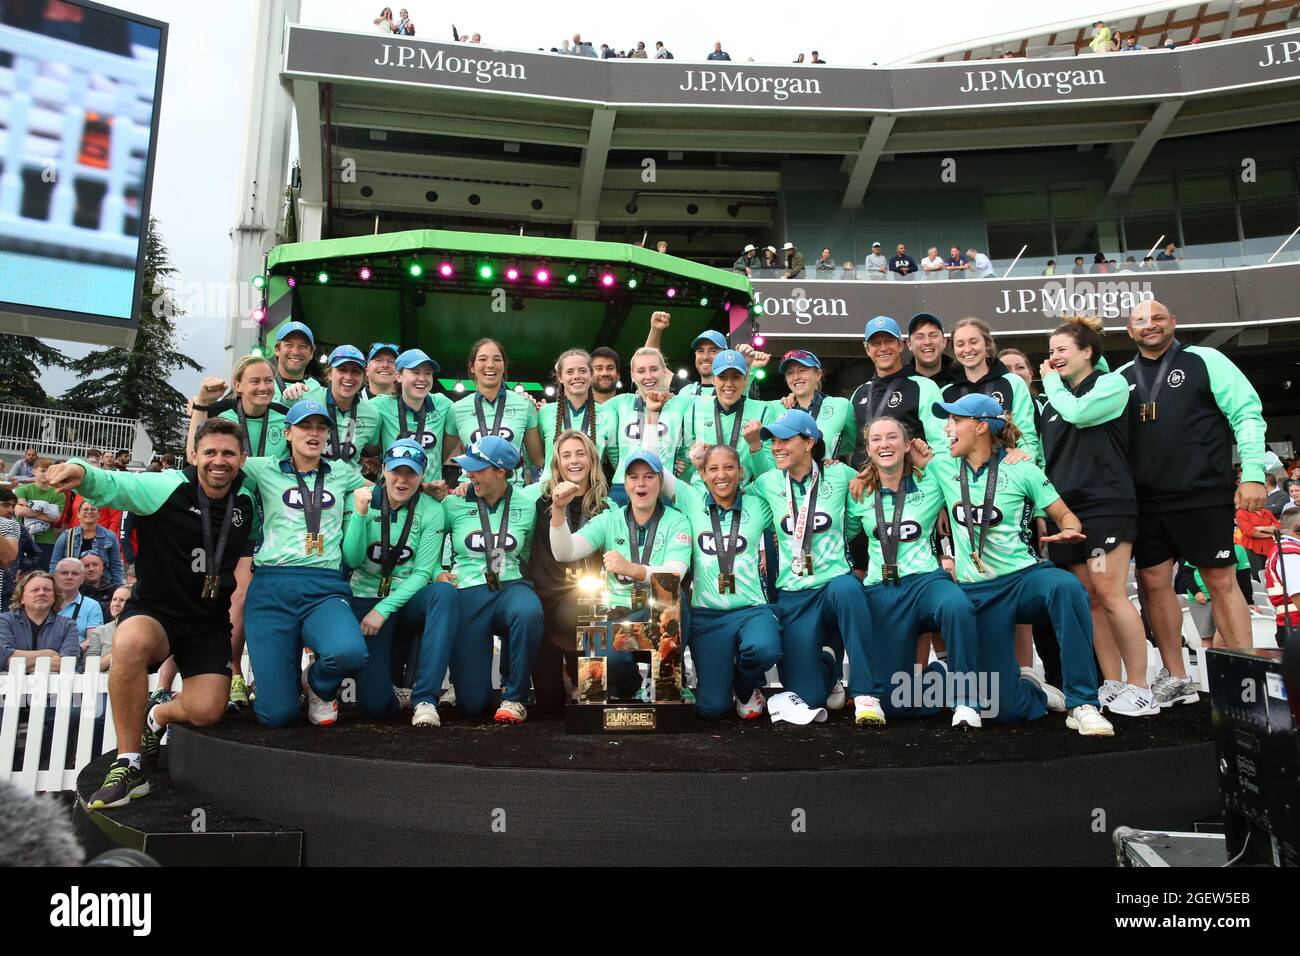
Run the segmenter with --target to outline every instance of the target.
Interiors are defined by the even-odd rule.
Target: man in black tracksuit
[[[954,382],[954,360],[946,354],[947,336],[940,319],[931,312],[919,312],[909,320],[907,345],[912,357],[909,363],[911,374],[929,378],[941,390]]]
[[[1215,624],[1229,647],[1252,647],[1249,611],[1236,584],[1234,545],[1235,509],[1258,510],[1264,502],[1265,424],[1258,395],[1241,371],[1216,349],[1182,345],[1175,339],[1176,317],[1155,300],[1141,303],[1129,316],[1128,331],[1140,350],[1133,361],[1117,370],[1129,381],[1130,462],[1138,501],[1139,525],[1134,551],[1140,591],[1166,667],[1172,676],[1182,674],[1180,646],[1181,612],[1172,586],[1174,561],[1179,558],[1198,566],[1210,594]],[[1232,458],[1234,439],[1241,460],[1242,482],[1236,486]]]
[[[934,447],[945,447],[944,422],[934,417],[932,410],[934,404],[942,400],[938,385],[902,363],[904,347],[900,328],[895,320],[886,316],[877,316],[867,323],[864,332],[864,349],[873,362],[875,373],[870,380],[857,388],[850,399],[858,426],[857,440],[850,464],[860,469],[866,460],[865,430],[872,420],[881,416],[894,417],[907,426],[910,438],[921,438]]]

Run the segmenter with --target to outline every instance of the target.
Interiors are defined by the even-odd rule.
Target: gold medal
[[[1139,419],[1143,422],[1151,422],[1156,420],[1157,414],[1156,401],[1139,404]]]
[[[811,576],[814,572],[813,560],[811,554],[805,554],[798,559],[802,569],[800,573],[805,576]]]
[[[636,610],[646,607],[647,603],[647,594],[646,589],[638,586],[634,586],[631,593],[631,609]]]
[[[214,599],[218,597],[220,582],[219,576],[208,575],[204,577],[204,582],[201,594],[202,598],[207,599]]]
[[[391,577],[386,576],[381,578],[380,582],[378,586],[377,597],[384,598],[389,596],[391,589]]]
[[[319,555],[324,555],[324,541],[323,534],[318,533],[314,535],[310,532],[307,532],[305,540],[305,554],[310,555],[314,552]]]
[[[719,573],[718,578],[718,590],[720,594],[736,594],[735,576],[734,573]]]
[[[495,591],[500,591],[500,579],[499,574],[491,570],[485,570],[485,581],[490,590]]]
[[[986,573],[986,568],[979,555],[977,552],[972,551],[970,554],[971,559],[978,573],[982,574]]]
[[[882,579],[885,583],[894,584],[898,581],[897,565],[889,564],[882,564]]]

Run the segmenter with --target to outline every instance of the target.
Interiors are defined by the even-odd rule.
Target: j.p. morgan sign
[[[326,79],[349,78],[623,106],[647,105],[900,112],[1184,96],[1230,87],[1300,81],[1300,40],[1296,31],[1180,49],[1121,55],[930,64],[888,68],[853,68],[805,65],[771,66],[746,63],[600,59],[493,49],[480,45],[327,30],[294,25],[290,29],[285,59],[285,74]]]
[[[1300,264],[1242,269],[1009,279],[940,280],[931,282],[885,282],[813,280],[754,280],[755,295],[763,311],[759,319],[763,333],[776,337],[861,337],[865,323],[877,314],[897,318],[904,328],[911,315],[927,310],[948,322],[969,316],[985,319],[997,333],[1048,333],[1065,319],[1079,314],[1100,317],[1108,327],[1123,327],[1130,311],[1143,300],[1160,299],[1178,316],[1181,325],[1216,326],[1300,318],[1300,311],[1289,292],[1300,284]]]

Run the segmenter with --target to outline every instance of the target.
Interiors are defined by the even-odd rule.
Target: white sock
[[[140,769],[141,765],[141,755],[138,753],[119,753],[117,760],[126,760],[133,769]]]
[[[155,705],[148,711],[146,720],[149,728],[153,733],[160,733],[164,726],[155,720],[155,711],[159,705]]]

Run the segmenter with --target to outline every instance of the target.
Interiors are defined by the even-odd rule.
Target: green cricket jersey
[[[939,451],[930,461],[926,471],[938,479],[950,516],[958,583],[972,583],[1010,574],[1035,565],[1041,560],[1031,546],[1031,521],[1037,509],[1045,510],[1061,497],[1039,466],[1027,461],[1009,465],[1002,461],[999,466],[992,514],[981,560],[987,570],[983,575],[979,572],[971,556],[970,524],[961,502],[959,468],[966,467],[971,505],[977,517],[973,525],[977,551],[980,538],[978,516],[983,507],[987,485],[988,463],[974,473],[959,459]]]
[[[740,528],[738,534],[733,572],[735,576],[735,593],[720,594],[718,587],[719,564],[711,513],[712,495],[680,481],[676,484],[675,505],[689,523],[692,545],[692,607],[720,610],[729,610],[768,603],[759,568],[759,554],[763,533],[771,527],[771,511],[762,496],[754,492],[738,494]],[[718,516],[723,539],[728,539],[738,514],[735,506]]]
[[[808,590],[822,587],[832,579],[852,572],[847,555],[847,519],[848,485],[856,473],[849,466],[837,462],[822,468],[817,490],[816,511],[807,518],[813,527],[811,548],[813,575],[794,574],[794,555],[800,551],[793,539],[796,517],[812,485],[813,471],[801,481],[793,481],[795,517],[792,513],[787,490],[787,474],[782,471],[769,471],[752,483],[751,489],[763,497],[770,508],[779,552],[778,590]]]
[[[440,572],[440,557],[445,536],[445,522],[442,506],[432,498],[417,492],[411,500],[391,513],[389,537],[390,546],[395,546],[402,533],[410,508],[414,505],[414,515],[408,537],[393,568],[389,594],[375,608],[385,619],[403,606]],[[355,570],[350,580],[353,596],[365,598],[378,597],[381,578],[382,511],[373,497],[371,505],[365,516],[353,514],[349,520],[343,546],[344,561]]]
[[[637,532],[638,563],[650,566],[661,565],[670,560],[680,561],[689,568],[692,556],[690,525],[679,510],[665,506],[655,532],[648,559],[644,555],[646,528],[638,525]],[[609,508],[593,517],[585,526],[573,534],[589,543],[596,552],[614,551],[631,561],[631,548],[628,531],[628,516],[630,505],[619,508]],[[637,582],[621,576],[608,574],[606,583],[610,607],[630,607],[633,587]]]
[[[810,406],[796,405],[800,409],[807,412],[814,418],[823,437],[827,451],[827,458],[846,458],[852,455],[857,442],[858,423],[849,399],[833,396],[826,396],[819,391]],[[777,418],[787,410],[782,401],[773,401],[773,419]]]
[[[284,457],[289,451],[285,437],[285,415],[287,408],[279,402],[278,395],[276,401],[269,405],[263,415],[256,417],[245,415],[248,444],[251,457],[262,456],[272,458]],[[224,399],[211,405],[208,414],[212,417],[220,417],[241,425],[234,399]],[[263,446],[262,438],[264,431],[266,438]]]
[[[360,461],[362,450],[368,446],[380,444],[380,424],[379,415],[372,404],[355,395],[351,410],[345,411],[336,404],[328,388],[323,386],[309,390],[302,399],[317,401],[331,412],[337,432],[340,448],[335,450],[331,442],[325,456],[333,466],[361,473]]]
[[[644,405],[636,392],[619,394],[603,406],[615,413],[615,440],[611,442],[611,451],[617,448],[617,465],[612,481],[616,483],[623,483],[627,456],[642,447],[641,429],[645,421]],[[657,422],[658,438],[650,447],[658,456],[665,467],[671,468],[682,442],[685,415],[693,398],[674,396],[660,411]]]
[[[715,387],[711,384],[706,385],[697,380],[682,387],[676,394],[677,397],[685,398],[712,397],[715,392]]]
[[[502,387],[495,402],[489,402],[477,392],[472,392],[457,400],[452,407],[451,426],[466,448],[484,434],[492,434],[499,406],[504,403],[500,426],[494,433],[510,442],[519,453],[521,461],[512,478],[514,483],[522,486],[528,459],[524,444],[524,437],[527,430],[538,426],[538,411],[533,401],[522,394]],[[486,430],[480,427],[477,410],[481,410]]]
[[[62,510],[66,507],[67,501],[65,494],[51,487],[42,490],[38,488],[34,482],[29,482],[18,486],[14,492],[17,499],[23,502],[29,502],[33,500],[45,502],[55,505],[60,509],[60,515],[47,520],[51,527],[33,537],[37,544],[48,544],[52,545],[57,542],[58,537],[61,532],[57,526]]]
[[[559,402],[548,402],[537,411],[537,422],[544,446],[543,473],[548,474],[553,455],[555,439],[566,427],[563,422]],[[612,441],[616,423],[616,417],[607,405],[594,405],[596,421],[595,438],[598,460],[604,457],[606,449]],[[567,427],[580,431],[591,437],[586,404],[575,408],[563,397],[563,402],[568,406],[569,420]],[[561,418],[557,431],[557,416]]]
[[[253,560],[257,567],[316,567],[337,570],[341,565],[344,524],[352,511],[352,492],[368,483],[359,474],[344,468],[332,468],[329,463],[322,460],[319,467],[325,471],[320,528],[324,541],[324,554],[306,552],[307,525],[299,488],[290,458],[255,457],[247,459],[243,468],[247,484],[256,491],[263,513],[262,543]],[[315,470],[302,475],[309,493],[315,489],[316,474]]]
[[[408,437],[418,442],[429,457],[424,481],[441,480],[443,462],[442,445],[444,433],[449,430],[452,402],[444,394],[427,394],[423,405],[424,423],[420,423],[421,410],[413,410],[402,401],[400,395],[381,395],[367,401],[366,405],[378,417],[380,453],[399,438]]]
[[[449,494],[442,502],[444,520],[453,557],[452,572],[455,576],[454,583],[458,590],[486,584],[486,544],[482,530],[480,510],[486,509],[490,530],[494,537],[500,534],[502,518],[507,514],[504,497],[490,508],[476,498],[471,487],[464,497]],[[502,545],[506,558],[499,577],[503,583],[523,578],[521,567],[527,564],[535,528],[536,504],[542,488],[539,482],[526,488],[510,485],[511,489],[505,540]]]
[[[931,547],[931,535],[944,501],[938,478],[928,471],[919,481],[911,476],[904,479],[905,504],[900,529],[896,565],[900,577],[937,571],[939,565]],[[848,505],[848,534],[851,541],[860,530],[866,534],[869,553],[869,569],[863,583],[869,585],[881,583],[884,560],[875,507],[875,499],[880,496],[887,526],[893,519],[897,493],[882,487],[857,502],[850,497]]]
[[[743,427],[748,421],[757,420],[765,425],[776,417],[772,403],[755,399],[742,398],[729,409],[722,410],[716,396],[686,399],[685,413],[683,417],[683,436],[680,447],[685,454],[696,441],[702,441],[710,445],[725,444],[737,449],[747,482],[776,466],[770,450],[770,441],[764,442],[759,452],[752,454],[743,434]],[[688,460],[687,468],[681,477],[703,489],[702,480]],[[737,439],[732,443],[733,431]],[[715,408],[721,415],[715,416]]]

